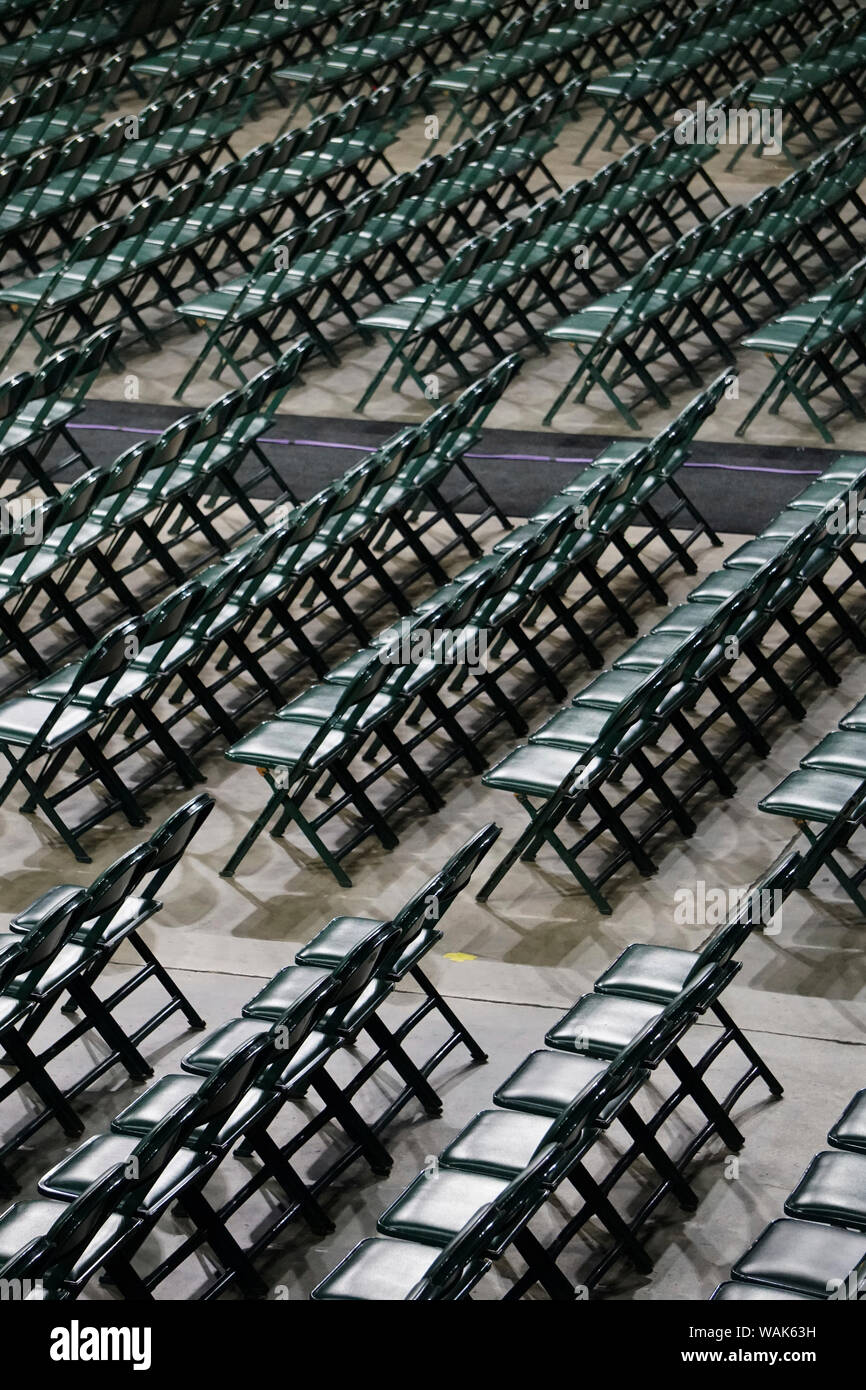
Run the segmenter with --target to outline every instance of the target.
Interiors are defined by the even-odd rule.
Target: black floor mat
[[[753,535],[838,454],[838,450],[698,442],[681,478],[687,491],[715,530]],[[529,516],[538,505],[571,480],[608,442],[609,436],[487,429],[472,454],[472,466],[506,513],[515,517]],[[300,498],[308,497],[402,427],[363,419],[334,419],[280,414],[274,420],[263,447],[279,472]],[[91,400],[72,426],[75,438],[94,465],[109,463],[138,439],[157,433],[187,412],[184,408]],[[64,476],[72,478],[77,470],[71,468]]]

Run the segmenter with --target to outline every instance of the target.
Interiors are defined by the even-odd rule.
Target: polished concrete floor
[[[482,905],[467,891],[445,919],[445,937],[429,971],[489,1054],[487,1066],[468,1066],[454,1053],[438,1077],[444,1114],[432,1120],[410,1106],[386,1138],[396,1163],[389,1179],[377,1179],[357,1163],[327,1200],[337,1231],[321,1239],[290,1227],[271,1254],[264,1272],[275,1297],[301,1298],[358,1238],[373,1232],[377,1213],[491,1095],[497,1085],[624,946],[636,940],[694,947],[708,929],[676,921],[677,893],[697,887],[732,889],[747,886],[795,836],[793,824],[758,813],[757,802],[866,690],[863,664],[848,650],[839,658],[843,684],[832,690],[814,681],[806,689],[807,717],[800,725],[776,719],[768,757],[743,756],[736,767],[737,795],[726,801],[708,793],[696,814],[698,829],[689,841],[669,835],[654,848],[659,872],[645,881],[627,869],[608,885],[614,914],[603,918],[549,854],[515,868],[489,902]],[[758,1084],[736,1110],[747,1143],[734,1170],[717,1143],[703,1153],[694,1180],[704,1200],[690,1217],[668,1201],[655,1216],[650,1247],[658,1263],[648,1279],[620,1264],[603,1287],[608,1298],[704,1299],[781,1203],[851,1093],[866,1083],[866,924],[828,875],[786,905],[778,933],[749,942],[730,996],[733,1011],[786,1086],[784,1100],[772,1103]],[[447,785],[447,806],[434,816],[412,804],[397,824],[401,843],[390,854],[369,843],[347,863],[354,885],[342,889],[296,840],[261,839],[233,880],[218,872],[262,800],[262,784],[252,771],[226,763],[217,745],[203,764],[217,808],[164,892],[164,908],[144,932],[210,1025],[227,1018],[331,916],[345,912],[387,916],[479,826],[492,819],[504,829],[492,859],[523,829],[523,815],[515,800],[456,770]],[[89,836],[93,868],[75,863],[36,818],[19,816],[14,800],[0,810],[4,879],[2,909],[11,915],[57,881],[84,883],[140,837],[116,817]],[[378,361],[375,353],[349,351],[339,369],[316,365],[281,409],[329,417],[348,417]],[[496,426],[534,428],[572,368],[567,349],[532,359],[490,418]],[[135,350],[127,363],[143,402],[167,403],[199,343],[174,330],[158,354]],[[701,438],[727,440],[766,379],[765,368],[741,351],[741,399],[722,403]],[[735,178],[724,172],[724,151],[709,166],[729,198],[744,198],[787,171],[785,163],[742,159]],[[137,1090],[116,1068],[81,1102],[89,1133],[96,1131]],[[579,171],[571,161],[589,126],[586,116],[565,129],[549,165],[563,184],[603,164],[598,147]],[[818,442],[795,413],[759,419],[749,439],[791,446]],[[172,1069],[194,1039],[175,1016],[153,1039],[148,1054],[157,1071]],[[47,1127],[19,1169],[24,1191],[72,1145]],[[625,434],[614,412],[595,403],[561,412],[559,428]],[[406,421],[424,416],[424,402],[385,390],[369,407],[372,417]],[[429,151],[418,119],[399,142],[396,164],[407,168]],[[149,803],[154,824],[190,795],[167,778]],[[199,1290],[208,1271],[191,1260],[163,1292],[187,1298]],[[241,151],[274,134],[282,115],[270,111],[236,143]],[[93,389],[98,398],[123,399],[125,375],[104,373]],[[723,551],[704,545],[697,555],[701,574],[715,568],[740,537],[726,537]],[[202,405],[228,385],[199,378],[186,400]],[[672,574],[666,582],[670,603],[676,603],[697,580]],[[850,423],[836,432],[840,446],[863,447],[862,428]],[[670,415],[645,409],[640,426],[650,434]],[[540,697],[530,716],[533,727],[556,706]],[[658,619],[659,610],[646,603],[639,614],[642,632]],[[575,664],[566,677],[572,691],[586,682],[586,671]],[[506,734],[487,749],[491,762],[514,742]],[[412,1001],[404,991],[388,1004],[397,1019]],[[694,393],[687,385],[672,394],[671,414]],[[603,654],[610,660],[624,643],[608,637]],[[578,1279],[586,1251],[573,1251],[573,1271]],[[175,1236],[169,1225],[159,1242],[167,1248]]]

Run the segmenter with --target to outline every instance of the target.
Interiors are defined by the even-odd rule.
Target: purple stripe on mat
[[[769,473],[791,476],[821,476],[822,469],[791,469],[774,467],[701,461],[688,461],[684,467],[753,473]],[[555,456],[524,454],[503,454],[480,452],[468,452],[465,457],[479,460],[576,464],[589,464],[594,460],[590,457]],[[344,449],[363,452],[373,452],[377,446],[332,441],[262,436],[257,441],[261,443],[287,446],[318,447],[329,449]],[[133,433],[140,435],[160,435],[162,430],[93,423],[72,423],[70,429]]]

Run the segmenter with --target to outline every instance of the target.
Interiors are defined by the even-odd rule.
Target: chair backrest
[[[745,896],[701,945],[698,955],[698,959],[687,977],[686,983],[692,980],[709,964],[720,964],[730,959],[753,931],[767,925],[767,915],[772,916],[795,884],[797,871],[801,862],[801,855],[796,852],[784,852],[774,863],[751,887]]]
[[[47,358],[34,374],[33,385],[33,397],[53,397],[60,393],[71,379],[78,373],[81,359],[79,349],[73,345],[69,345]]]
[[[264,1031],[238,1045],[202,1083],[197,1093],[198,1104],[195,1114],[195,1126],[202,1131],[197,1137],[197,1147],[207,1147],[212,1141],[263,1067],[273,1059],[274,1043],[269,1033]]]
[[[56,525],[66,526],[78,521],[85,521],[104,492],[108,472],[102,468],[93,468],[75,480],[61,496],[61,505],[55,521]]]
[[[95,374],[104,363],[111,349],[121,334],[121,326],[113,324],[102,327],[75,345],[78,355],[77,376],[84,379]]]
[[[335,495],[332,489],[326,488],[307,500],[295,509],[286,523],[285,530],[290,539],[290,544],[295,545],[302,543],[314,536],[319,528],[329,517],[335,505]]]
[[[488,1212],[491,1220],[486,1229],[489,1253],[496,1254],[510,1242],[515,1232],[546,1200],[561,1161],[560,1147],[555,1144],[544,1144],[534,1155],[526,1166],[489,1205]]]
[[[399,934],[383,959],[378,973],[385,975],[392,973],[397,962],[414,939],[427,927],[436,928],[441,919],[469,881],[475,869],[501,834],[501,828],[492,822],[480,830],[448,859],[445,865],[416,891],[393,918],[393,925]]]
[[[168,479],[178,458],[197,441],[202,431],[205,412],[188,414],[171,423],[161,434],[151,441],[152,451],[148,467],[152,469],[163,468],[165,472],[163,481]],[[154,491],[159,494],[159,486]]]
[[[81,923],[98,919],[108,919],[134,890],[152,866],[155,852],[146,841],[128,851],[117,859],[97,877],[87,890],[86,900],[82,905],[78,919]],[[95,930],[97,935],[103,924],[100,920]]]
[[[487,1253],[494,1241],[500,1224],[499,1212],[488,1204],[479,1209],[443,1249],[421,1279],[407,1294],[407,1301],[454,1301],[462,1297],[486,1269],[488,1264]]]
[[[333,991],[328,997],[329,1007],[327,1026],[329,1030],[337,1030],[346,1016],[378,970],[382,959],[396,939],[396,930],[392,922],[371,925],[370,932],[350,949],[332,973]]]
[[[129,490],[138,481],[151,465],[154,453],[153,441],[145,440],[134,445],[120,454],[106,475],[105,486],[102,496],[103,505],[109,497],[115,499],[113,505],[105,512],[105,524],[110,525],[116,514],[123,505]]]
[[[0,990],[18,995],[28,992],[56,955],[75,926],[86,900],[86,891],[82,889],[68,897],[21,936],[20,940],[0,963]]]
[[[207,792],[199,794],[173,813],[153,832],[148,843],[153,852],[153,857],[147,867],[147,872],[152,875],[147,888],[147,895],[152,897],[184,854],[190,842],[213,810],[215,803],[212,796]]]
[[[136,645],[143,621],[138,618],[130,618],[115,627],[98,639],[82,659],[68,689],[67,696],[59,704],[73,700],[85,686],[104,680],[107,684],[102,693],[105,698],[121,672],[131,658],[130,651]]]
[[[64,1208],[46,1234],[33,1240],[0,1269],[4,1277],[27,1275],[41,1277],[49,1291],[62,1287],[97,1233],[115,1211],[129,1183],[123,1165],[118,1164],[108,1169],[77,1198]]]
[[[140,634],[141,650],[157,647],[163,650],[166,643],[170,645],[182,629],[188,617],[203,595],[204,587],[199,581],[192,580],[172,592],[144,617]],[[148,660],[157,665],[162,652],[158,651]]]
[[[274,413],[287,390],[296,382],[313,346],[312,340],[307,336],[296,342],[276,361],[251,378],[243,389],[244,399],[244,413],[264,413],[269,416]]]
[[[0,383],[0,422],[7,419],[15,420],[21,408],[30,397],[33,391],[34,376],[29,372],[24,371]],[[0,449],[2,449],[2,435],[0,435]]]

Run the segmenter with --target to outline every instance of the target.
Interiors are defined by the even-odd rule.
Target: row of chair
[[[487,785],[516,795],[530,822],[481,891],[485,898],[519,858],[531,861],[544,845],[550,847],[603,914],[611,910],[601,886],[627,862],[647,876],[656,869],[645,845],[670,825],[687,838],[696,828],[688,808],[703,787],[713,782],[723,797],[733,796],[736,787],[725,766],[746,746],[762,757],[770,750],[764,729],[778,710],[795,719],[803,718],[802,686],[815,673],[831,686],[840,680],[829,658],[846,641],[863,651],[859,617],[851,611],[851,595],[864,581],[858,533],[832,525],[840,503],[865,475],[866,459],[853,455],[840,460],[791,502],[758,536],[738,548],[679,604],[551,719],[483,778]],[[577,827],[577,840],[567,846],[561,833],[570,823]],[[731,736],[709,738],[720,720]]]
[[[143,823],[144,814],[131,787],[133,772],[118,773],[121,763],[135,768],[137,792],[155,783],[171,765],[187,786],[201,779],[193,756],[216,736],[237,740],[240,718],[265,697],[279,708],[285,683],[308,664],[318,676],[327,671],[326,651],[349,631],[362,643],[371,640],[365,621],[383,605],[410,610],[406,590],[422,576],[443,581],[441,558],[457,545],[479,554],[473,533],[492,513],[504,527],[508,523],[462,457],[479,426],[520,363],[513,356],[452,404],[444,405],[419,426],[408,428],[303,505],[291,509],[268,530],[231,550],[148,612],[115,625],[83,655],[0,705],[0,745],[12,769],[0,792],[3,801],[19,783],[26,793],[25,810],[41,809],[69,848],[86,863],[78,833],[120,808],[134,826]],[[97,783],[109,794],[72,830],[57,808]],[[473,492],[485,508],[467,526],[456,511]],[[424,541],[438,518],[447,522],[449,538],[434,540],[435,552]],[[459,494],[445,497],[439,488],[453,472],[464,484]],[[374,589],[366,612],[352,599],[365,583]],[[283,664],[273,676],[262,664],[270,652],[279,652]],[[371,546],[384,530],[398,537],[375,554]],[[73,775],[64,767],[74,755],[85,760]],[[182,725],[195,734],[181,743],[173,731]],[[388,570],[400,559],[400,584]],[[402,558],[408,555],[415,566],[408,574]],[[240,685],[233,704],[228,692]],[[322,621],[333,630],[321,634]],[[429,505],[431,515],[416,515]]]
[[[518,1255],[521,1270],[503,1269],[504,1300],[515,1301],[539,1286],[553,1300],[573,1301],[579,1288],[589,1297],[618,1258],[625,1254],[642,1274],[651,1272],[653,1263],[638,1233],[666,1195],[673,1194],[686,1212],[696,1209],[698,1199],[685,1174],[700,1151],[714,1136],[736,1151],[745,1141],[729,1115],[738,1098],[760,1077],[777,1098],[783,1088],[731,1018],[720,997],[740,968],[735,958],[753,930],[769,923],[760,910],[766,894],[780,904],[791,887],[796,855],[776,863],[725,921],[696,951],[630,945],[545,1036],[545,1050],[533,1051],[493,1093],[494,1109],[481,1110],[387,1209],[376,1224],[381,1235],[362,1241],[312,1293],[314,1299],[449,1301],[468,1298],[493,1265],[511,1264]],[[697,1105],[703,1123],[674,1158],[658,1134],[687,1097]],[[601,1225],[607,1247],[574,1276],[561,1268],[561,1256],[592,1222]],[[744,1054],[748,1065],[721,1100],[706,1079],[712,1065],[731,1044]],[[682,1047],[694,1024],[709,1010],[721,1024],[721,1031],[692,1062]],[[611,1197],[640,1159],[645,1161],[636,1208],[624,1212]],[[555,1233],[532,1231],[531,1222],[543,1209],[552,1217]],[[658,1072],[663,1063],[674,1075],[674,1088],[663,1094]],[[580,1199],[576,1211],[564,1198],[570,1186]],[[611,1137],[622,1127],[626,1145]],[[635,1106],[645,1100],[644,1115]]]
[[[97,64],[103,56],[127,55],[136,39],[147,46],[159,44],[162,40],[180,37],[205,0],[184,0],[180,6],[174,6],[167,24],[162,17],[160,7],[137,14],[136,7],[125,0],[116,0],[108,6],[98,0],[52,0],[38,16],[38,23],[34,29],[0,46],[0,83],[26,90],[47,74],[67,75],[83,58]]]
[[[50,147],[98,124],[105,109],[114,98],[114,88],[120,80],[125,67],[125,57],[116,54],[100,62],[78,68],[67,77],[46,77],[25,91],[12,94],[0,102],[0,160],[26,159],[41,149]]]
[[[459,131],[479,125],[480,121],[502,116],[510,106],[550,91],[571,79],[581,79],[581,94],[589,71],[610,69],[623,54],[637,59],[643,47],[651,43],[658,30],[688,8],[679,0],[624,0],[614,0],[578,9],[567,0],[551,0],[509,20],[481,56],[432,77],[429,92],[447,95],[451,104],[447,123],[459,121]]]
[[[281,91],[273,79],[273,71],[277,64],[321,53],[328,43],[335,40],[346,13],[357,9],[361,0],[321,0],[314,6],[303,0],[288,0],[279,6],[262,6],[259,0],[214,0],[203,7],[188,28],[182,43],[165,46],[132,62],[132,71],[136,80],[157,93],[173,90],[178,84],[192,82],[206,87],[220,74],[257,54],[264,65],[264,85],[275,100],[281,99]]]
[[[209,91],[193,87],[173,101],[159,98],[134,115],[120,115],[99,131],[76,132],[60,144],[39,148],[25,161],[12,160],[0,166],[0,195],[4,199],[0,222],[0,259],[17,256],[19,263],[36,272],[44,261],[73,246],[86,221],[99,223],[112,217],[121,207],[132,206],[155,191],[169,192],[174,186],[206,173],[223,154],[237,159],[229,140],[241,123],[245,106],[261,77],[261,65],[253,65],[238,76],[220,81]]]
[[[826,0],[810,5],[800,0],[711,0],[659,30],[650,51],[634,63],[590,81],[586,90],[602,107],[602,117],[576,157],[580,163],[596,140],[607,134],[606,150],[621,136],[631,142],[640,131],[661,129],[666,118],[676,109],[687,107],[698,98],[712,104],[747,76],[762,77],[769,66],[781,66],[806,48],[812,36],[830,19],[843,17],[845,1]]]
[[[859,9],[841,19],[833,19],[823,27],[793,63],[738,89],[736,101],[756,107],[782,111],[786,129],[782,149],[790,163],[797,162],[790,145],[792,141],[802,142],[808,152],[819,149],[831,133],[836,139],[846,134],[852,125],[859,125],[866,115],[859,78],[866,61],[863,11]],[[729,167],[733,167],[746,150],[744,145],[733,156]]]
[[[182,316],[209,327],[207,339],[176,394],[180,395],[215,347],[223,364],[243,380],[243,367],[249,359],[278,355],[284,342],[300,330],[308,334],[331,362],[340,360],[334,334],[323,331],[336,319],[344,332],[370,338],[360,319],[372,301],[388,302],[395,292],[395,281],[407,280],[419,294],[434,271],[452,258],[454,241],[479,232],[490,221],[501,223],[519,206],[533,203],[540,193],[560,188],[543,162],[576,95],[566,88],[557,95],[521,109],[442,155],[435,155],[349,202],[342,211],[327,212],[304,228],[293,228],[262,253],[251,273],[184,305]]]
[[[487,236],[477,236],[462,246],[438,276],[360,319],[360,330],[382,335],[391,350],[358,402],[362,410],[395,363],[400,368],[395,390],[409,377],[423,392],[425,375],[445,368],[463,382],[470,376],[466,361],[479,351],[498,359],[502,352],[500,338],[515,332],[543,351],[548,350],[543,328],[545,319],[564,317],[570,312],[566,300],[578,286],[595,296],[605,269],[626,277],[628,253],[650,258],[658,233],[668,236],[711,216],[707,205],[728,206],[704,167],[713,151],[698,144],[680,145],[669,132],[556,195],[545,199]]]
[[[128,323],[153,346],[157,341],[143,314],[157,306],[171,323],[185,288],[202,283],[215,289],[220,268],[234,264],[248,265],[251,252],[271,239],[278,224],[289,216],[303,220],[311,216],[322,199],[339,201],[349,187],[356,192],[368,189],[381,167],[386,174],[394,174],[385,152],[406,118],[413,91],[389,87],[253,150],[249,154],[174,188],[168,196],[152,194],[119,216],[91,227],[56,265],[0,290],[0,301],[22,320],[2,356],[5,363],[28,337],[34,337],[43,353],[71,332],[80,334],[108,321]]]
[[[812,290],[848,259],[861,258],[861,229],[866,209],[858,191],[866,165],[866,133],[859,131],[784,180],[666,244],[650,258],[629,283],[547,330],[548,338],[572,343],[579,364],[544,419],[548,425],[579,383],[575,400],[582,403],[596,386],[634,429],[638,426],[621,393],[624,383],[637,388],[635,403],[648,397],[664,408],[670,404],[658,375],[659,364],[667,364],[670,374],[700,384],[699,362],[714,356],[733,362],[730,343]],[[696,341],[704,347],[701,358],[685,352]]]
[[[817,1153],[784,1204],[785,1217],[772,1222],[733,1267],[731,1280],[721,1284],[712,1295],[713,1301],[789,1301],[826,1299],[857,1300],[866,1295],[866,1089],[854,1096],[826,1136],[832,1150]]]
[[[866,871],[859,862],[852,873],[848,871],[838,857],[845,852],[866,817],[866,701],[862,700],[840,719],[838,728],[825,736],[801,759],[799,768],[788,775],[759,802],[759,810],[792,819],[809,844],[800,873],[800,886],[806,889],[822,868],[829,872],[861,913],[866,914],[866,902],[860,890]]]
[[[323,101],[335,98],[344,101],[360,90],[369,90],[384,82],[400,85],[410,79],[419,61],[426,78],[457,57],[486,47],[513,13],[531,8],[527,0],[506,0],[498,5],[492,0],[446,0],[424,0],[419,4],[404,0],[388,0],[387,4],[370,6],[349,14],[333,42],[309,60],[278,69],[274,76],[280,84],[290,83],[298,89],[287,120],[291,120],[302,105],[315,112]]]
[[[204,1244],[218,1268],[201,1296],[212,1298],[235,1281],[248,1296],[263,1296],[267,1287],[253,1263],[298,1216],[317,1234],[334,1228],[318,1196],[361,1155],[377,1175],[388,1173],[392,1160],[379,1135],[414,1097],[429,1114],[438,1114],[442,1105],[428,1078],[456,1047],[465,1045],[473,1062],[485,1062],[486,1055],[421,969],[423,958],[441,938],[440,922],[499,833],[491,824],[478,832],[388,921],[359,917],[336,917],[244,1006],[242,1014],[211,1031],[183,1060],[181,1072],[162,1075],[116,1116],[109,1132],[92,1136],[39,1180],[44,1198],[18,1201],[0,1216],[0,1275],[42,1279],[45,1298],[74,1299],[102,1269],[125,1298],[146,1298]],[[176,1203],[188,1223],[180,1242],[147,1270],[132,1264],[140,1248]],[[241,1248],[228,1222],[264,1188],[272,1194],[268,1219]],[[315,1177],[304,1179],[293,1165],[298,1154],[335,1122],[348,1140],[335,1154],[328,1143]],[[396,988],[409,976],[421,990],[422,1000],[392,1029],[381,1013]],[[271,1132],[286,1111],[299,1105],[310,1090],[319,1102],[286,1139]],[[355,1098],[372,1081],[393,1092],[375,1116],[363,1118]],[[225,1192],[225,1161],[233,1150],[254,1166]],[[350,1064],[351,1076],[338,1084],[327,1068],[333,1058]],[[410,1040],[417,1057],[427,1018],[436,1027],[419,1062],[406,1049]]]
[[[140,1048],[148,1037],[179,1010],[191,1028],[204,1028],[204,1023],[140,934],[142,926],[162,908],[156,896],[214,806],[213,799],[202,794],[171,815],[148,839],[117,859],[86,888],[65,884],[50,889],[13,917],[8,931],[0,935],[0,1055],[9,1074],[0,1086],[0,1105],[22,1090],[36,1096],[43,1104],[10,1131],[4,1124],[0,1133],[0,1186],[15,1191],[15,1180],[5,1160],[17,1153],[52,1119],[70,1136],[79,1137],[85,1127],[72,1102],[119,1063],[137,1081],[153,1074]],[[51,1075],[52,1065],[83,1038],[98,1037],[104,1045],[103,1055],[62,1086]],[[135,1027],[123,1023],[122,1005],[152,978],[162,987],[168,999]],[[96,988],[122,945],[134,952],[141,965],[103,997]],[[56,1036],[45,1037],[60,1013],[81,1015]]]
[[[303,331],[333,365],[340,359],[331,326],[335,318],[343,331],[357,331],[365,303],[390,299],[394,281],[406,278],[417,288],[453,254],[453,243],[511,215],[515,207],[533,203],[540,194],[560,187],[543,163],[576,95],[565,89],[552,98],[526,106],[480,133],[353,198],[341,209],[328,210],[304,226],[293,227],[260,253],[251,271],[187,302],[178,312],[192,325],[209,327],[206,339],[175,394],[180,397],[215,349],[219,357],[214,376],[224,366],[243,381],[246,362],[279,355],[285,343]]]
[[[203,410],[184,416],[161,433],[125,449],[113,464],[88,469],[59,493],[54,486],[44,502],[29,497],[27,508],[0,499],[0,515],[8,519],[0,546],[0,660],[6,668],[0,687],[7,693],[35,675],[47,675],[54,665],[82,645],[89,646],[119,614],[140,615],[156,596],[241,543],[251,531],[264,532],[297,501],[257,442],[283,398],[298,377],[310,347],[303,340],[241,390],[228,393]],[[93,355],[101,358],[118,329],[101,330],[89,344]],[[224,516],[232,529],[225,536],[215,524]],[[274,498],[257,496],[271,484]],[[73,359],[78,350],[70,347],[60,353]]]
[[[86,467],[89,460],[69,431],[70,422],[83,410],[83,402],[99,371],[108,359],[119,332],[117,328],[109,327],[51,354],[36,370],[20,372],[0,383],[0,482],[5,502],[24,496],[32,498],[35,491],[52,496],[59,495],[54,475],[73,462]],[[72,453],[59,464],[50,464],[47,459],[53,450],[67,446]],[[14,528],[7,525],[6,532],[10,534]]]
[[[273,817],[275,838],[294,825],[341,884],[350,883],[340,861],[372,833],[389,850],[398,842],[392,823],[399,809],[417,795],[435,812],[444,804],[435,784],[459,759],[477,773],[487,765],[480,747],[488,734],[503,722],[518,735],[527,728],[520,708],[542,688],[558,699],[565,692],[558,673],[579,655],[596,667],[603,662],[594,640],[613,623],[635,631],[628,607],[648,591],[657,601],[665,598],[657,576],[675,562],[694,572],[687,545],[710,531],[675,479],[693,436],[725,390],[722,379],[695,401],[671,429],[639,448],[623,442],[600,455],[588,487],[554,497],[542,516],[508,535],[394,625],[380,631],[371,646],[326,672],[324,681],[294,699],[228,750],[227,757],[262,771],[271,791],[265,806],[241,840],[222,872],[232,874]],[[674,536],[670,524],[685,508],[694,524],[685,545]],[[665,548],[653,575],[642,555],[653,538]],[[665,487],[675,492],[672,513],[662,518],[653,501]],[[628,570],[637,578],[633,593],[618,596],[611,585]],[[589,632],[578,615],[591,604],[603,616]],[[649,523],[649,533],[632,544],[625,529],[641,520]],[[321,832],[333,822],[337,839],[327,844]],[[518,685],[513,675],[523,667],[526,673]]]
[[[769,401],[769,413],[776,415],[787,399],[793,398],[825,441],[832,442],[829,422],[842,411],[862,421],[866,417],[854,375],[865,359],[864,326],[866,319],[866,260],[861,259],[834,283],[822,289],[743,341],[744,348],[764,353],[773,367],[773,376],[736,431],[741,436]],[[834,403],[819,416],[819,404],[828,394]]]

